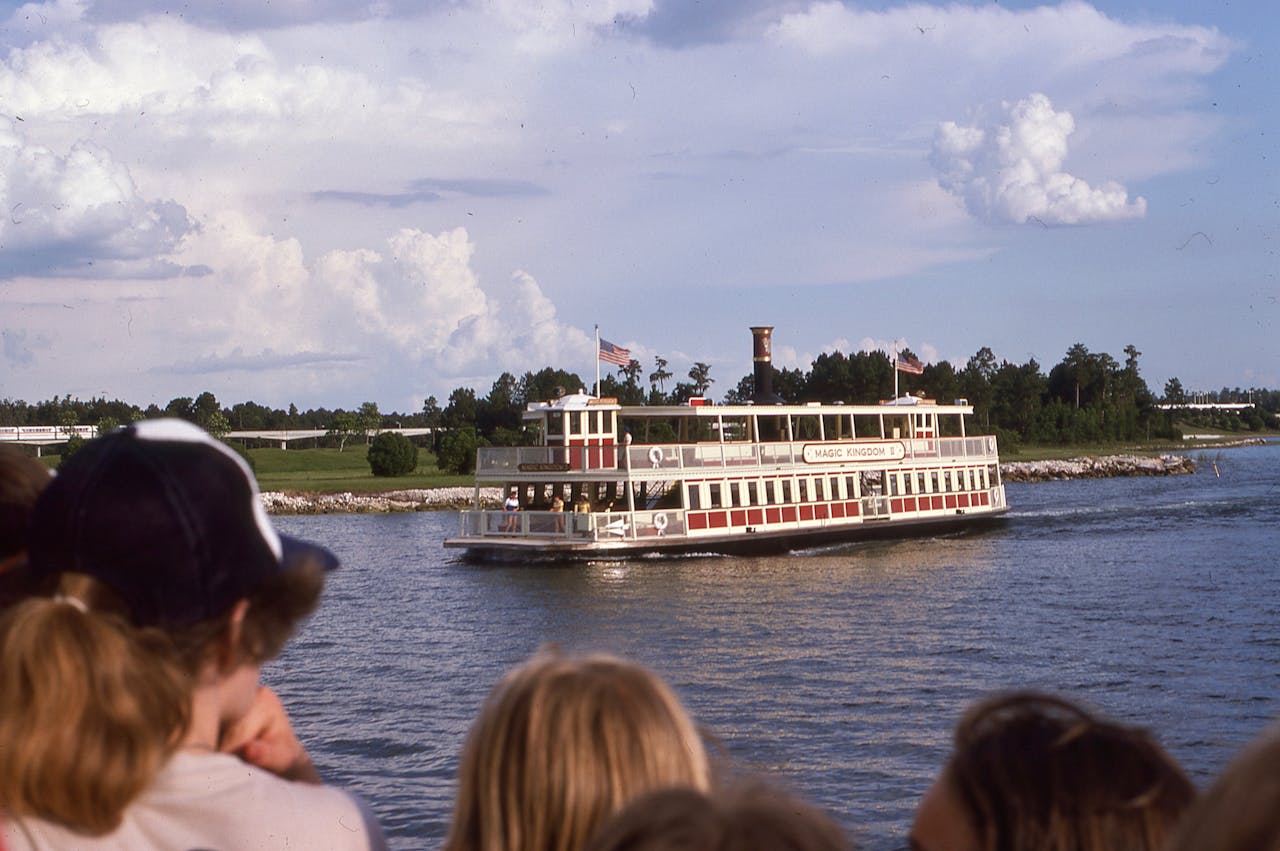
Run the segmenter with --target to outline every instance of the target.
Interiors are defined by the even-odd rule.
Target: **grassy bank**
[[[248,450],[253,460],[260,488],[264,491],[331,493],[375,493],[393,490],[461,486],[473,485],[472,477],[446,474],[437,470],[435,455],[424,450],[419,450],[419,467],[413,474],[396,477],[377,477],[371,474],[364,445],[357,445],[340,452],[334,449],[291,449],[265,448]]]

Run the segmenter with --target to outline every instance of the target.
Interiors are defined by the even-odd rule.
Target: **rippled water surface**
[[[992,688],[1031,686],[1064,692],[1120,719],[1149,726],[1201,784],[1280,711],[1280,583],[1276,582],[1280,478],[1280,444],[1220,452],[1194,476],[1008,485],[1008,524],[986,533],[852,545],[768,558],[690,557],[569,565],[467,566],[440,547],[457,522],[451,513],[276,518],[283,531],[327,543],[345,562],[331,578],[322,609],[264,675],[282,694],[326,779],[353,789],[371,802],[396,848],[437,848],[447,827],[458,750],[483,697],[501,673],[545,643],[621,654],[654,668],[674,685],[699,722],[744,766],[772,773],[846,823],[865,849],[900,849],[916,803],[947,752],[950,729],[963,705]]]

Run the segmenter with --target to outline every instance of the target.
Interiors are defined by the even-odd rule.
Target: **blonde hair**
[[[189,725],[191,695],[198,670],[213,659],[216,643],[229,630],[231,611],[179,633],[132,626],[118,598],[101,582],[80,574],[62,574],[58,596],[28,599],[0,615],[0,798],[0,808],[8,818],[39,817],[89,835],[102,835],[118,827],[130,802],[145,789],[178,746]],[[323,568],[311,563],[267,581],[250,598],[233,658],[219,663],[231,668],[245,660],[264,661],[277,652],[302,616],[315,607],[323,584]]]
[[[1275,724],[1262,734],[1236,757],[1190,811],[1169,847],[1169,851],[1280,851],[1280,724]]]
[[[684,786],[704,791],[710,788],[710,763],[696,728],[669,687],[651,671],[610,656],[568,657],[546,648],[505,676],[490,694],[470,732],[459,762],[457,799],[445,851],[577,851],[603,821],[634,798],[655,789]]]

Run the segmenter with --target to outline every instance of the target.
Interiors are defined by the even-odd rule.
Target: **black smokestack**
[[[751,400],[756,404],[783,404],[784,400],[772,390],[771,342],[772,326],[757,326],[751,328],[754,340],[753,364],[754,368],[754,395]]]

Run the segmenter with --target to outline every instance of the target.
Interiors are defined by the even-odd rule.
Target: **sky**
[[[696,361],[709,364],[716,399],[751,371],[751,325],[774,325],[774,365],[806,369],[820,352],[909,348],[924,360],[963,365],[981,346],[1016,364],[1034,357],[1047,373],[1075,342],[1123,361],[1125,345],[1137,346],[1143,375],[1157,395],[1172,376],[1189,389],[1280,387],[1280,146],[1280,19],[1264,0],[1101,0],[1091,3],[732,0],[207,0],[57,0],[0,7],[0,398],[108,397],[145,405],[212,391],[220,402],[412,411],[463,386],[485,395],[498,375],[558,367],[594,379],[594,329],[638,358],[646,377],[661,356],[679,381]]]

